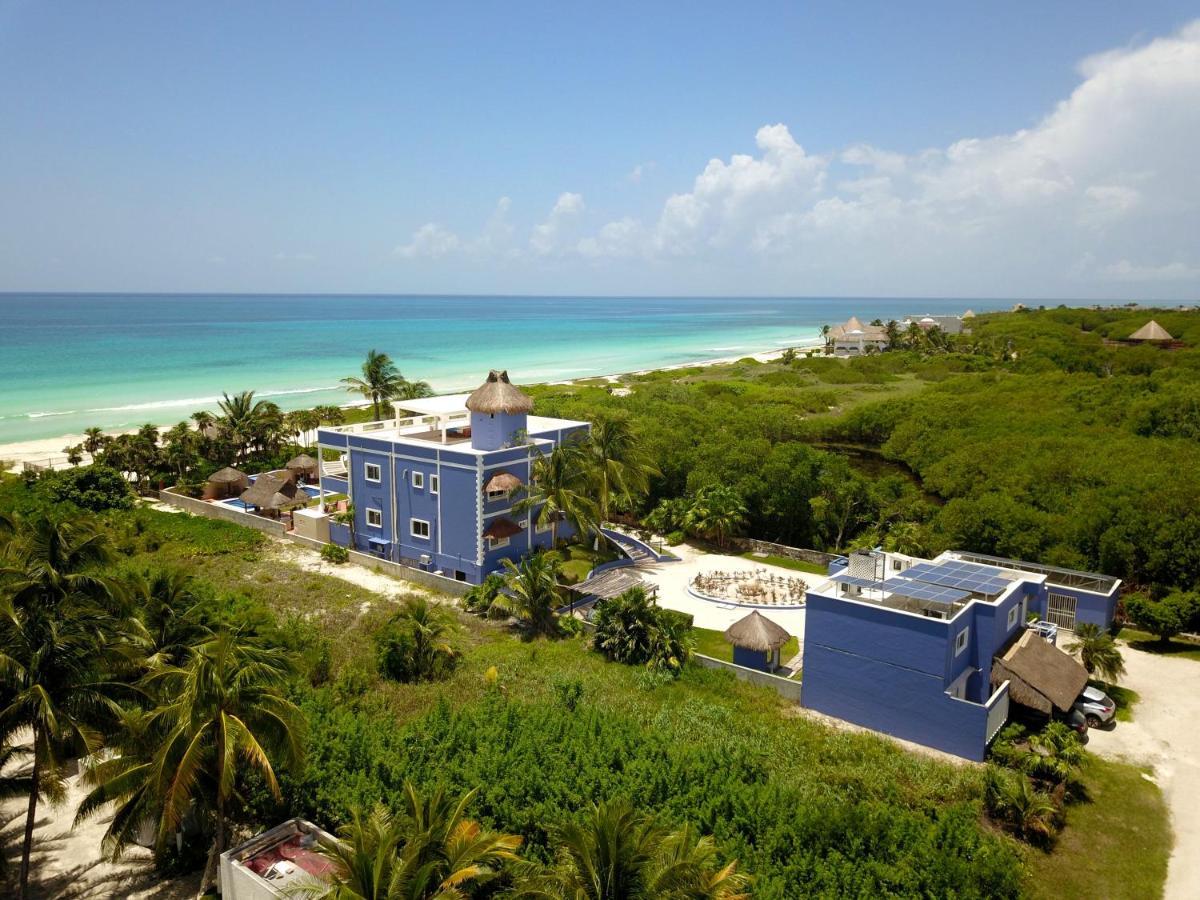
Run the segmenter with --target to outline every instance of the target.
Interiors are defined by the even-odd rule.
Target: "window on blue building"
[[[430,474],[430,494],[438,494],[439,490],[439,476],[436,474]]]
[[[969,638],[969,625],[957,634],[955,642],[955,656],[959,655],[966,650]]]
[[[366,463],[364,467],[364,476],[367,481],[379,483],[381,480],[381,465],[374,463]]]
[[[383,523],[383,519],[381,510],[368,508],[365,513],[366,523],[368,527],[381,528]]]
[[[412,486],[415,488],[420,489],[424,487],[424,473],[416,471],[413,471],[411,476]]]
[[[1008,614],[1007,621],[1007,627],[1011,630],[1017,623],[1021,607],[1014,605]]]
[[[429,538],[430,534],[430,524],[428,521],[412,518],[410,521],[410,531],[412,536],[420,538]]]

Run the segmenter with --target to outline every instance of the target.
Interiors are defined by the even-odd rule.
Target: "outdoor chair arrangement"
[[[704,596],[748,605],[793,606],[803,603],[808,584],[800,578],[773,573],[764,568],[726,572],[716,571],[698,574],[692,581],[692,587],[698,593]]]

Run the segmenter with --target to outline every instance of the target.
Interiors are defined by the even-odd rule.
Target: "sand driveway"
[[[1170,809],[1175,840],[1169,866],[1165,895],[1168,900],[1190,900],[1200,895],[1200,662],[1139,651],[1122,645],[1128,673],[1121,683],[1139,693],[1140,701],[1134,709],[1134,722],[1119,722],[1111,731],[1091,729],[1088,749],[1098,754],[1151,765]]]

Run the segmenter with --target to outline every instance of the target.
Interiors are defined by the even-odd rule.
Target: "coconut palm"
[[[540,529],[550,525],[552,542],[557,544],[557,524],[564,519],[569,521],[580,535],[592,530],[599,521],[599,510],[589,494],[586,471],[586,458],[580,442],[569,442],[554,448],[548,456],[535,448],[530,467],[530,483],[515,490],[519,497],[513,505],[514,511],[520,514],[536,511],[536,522]]]
[[[487,830],[464,815],[476,791],[472,791],[457,799],[447,798],[441,790],[423,798],[410,783],[405,783],[403,813],[397,817],[380,805],[366,819],[356,810],[350,823],[339,830],[339,843],[319,846],[320,852],[335,864],[331,885],[314,888],[314,895],[339,900],[424,900],[428,898],[464,898],[468,892],[495,879],[504,863],[516,860],[521,837]]]
[[[1029,777],[1019,772],[1009,772],[996,766],[989,766],[986,776],[985,797],[989,810],[1027,840],[1045,844],[1056,832],[1059,810],[1049,795],[1036,789]]]
[[[517,565],[507,558],[502,561],[506,570],[507,592],[498,594],[492,603],[492,609],[502,614],[514,615],[525,623],[536,634],[553,634],[557,629],[555,611],[559,605],[558,580],[559,559],[551,552],[540,551],[527,556]]]
[[[1122,655],[1112,636],[1092,623],[1084,623],[1077,626],[1074,640],[1066,646],[1068,652],[1079,656],[1081,662],[1089,674],[1097,674],[1108,683],[1114,683],[1125,674],[1125,667]]]
[[[182,480],[188,471],[199,462],[198,441],[196,434],[185,420],[170,428],[164,435],[163,459],[174,471],[178,479]]]
[[[29,728],[32,738],[32,760],[18,890],[18,897],[26,897],[33,835],[39,796],[61,797],[61,769],[68,759],[92,754],[103,745],[103,730],[116,719],[115,698],[125,691],[119,676],[132,670],[137,656],[137,624],[121,613],[116,583],[96,571],[110,557],[104,537],[85,525],[55,522],[44,517],[19,525],[8,552],[12,562],[0,571],[7,581],[5,594],[0,600],[0,680],[4,685],[4,707],[0,712],[0,734],[10,734],[17,728]]]
[[[720,868],[712,838],[702,837],[688,825],[670,833],[651,817],[639,813],[624,798],[593,807],[582,824],[563,825],[554,832],[558,861],[557,872],[529,895],[589,900],[743,900],[750,878],[737,872],[736,861]]]
[[[246,456],[251,447],[262,447],[277,442],[279,430],[282,424],[282,415],[277,405],[270,401],[254,399],[254,391],[243,391],[233,396],[223,393],[223,399],[217,403],[222,413],[220,422],[221,428],[234,446],[236,457],[240,459]]]
[[[213,815],[214,836],[201,884],[202,892],[211,884],[219,855],[226,849],[228,809],[239,771],[257,770],[274,796],[281,796],[275,770],[277,764],[298,765],[301,757],[302,717],[298,708],[283,696],[291,667],[282,652],[257,646],[235,631],[223,630],[191,648],[183,664],[152,670],[146,681],[147,690],[164,701],[152,714],[146,727],[162,729],[163,740],[152,758],[150,796],[162,799],[159,838],[177,828],[193,802],[199,803]]]
[[[748,511],[740,495],[733,489],[724,485],[710,485],[698,491],[685,517],[686,527],[706,538],[713,540],[722,548],[727,546],[729,539],[741,531],[746,523]]]
[[[304,445],[308,445],[313,431],[321,425],[321,419],[315,410],[298,410],[287,414],[284,419],[285,428],[293,435],[299,438],[299,442]]]
[[[582,444],[582,455],[589,479],[593,486],[597,508],[601,521],[608,521],[614,503],[630,504],[644,496],[649,491],[649,477],[660,474],[644,452],[627,418],[603,418],[594,423],[587,438]]]
[[[84,430],[84,440],[82,444],[84,451],[94,459],[107,443],[110,440],[99,427],[89,427]]]
[[[126,590],[135,603],[147,633],[148,666],[179,665],[186,657],[188,648],[199,641],[211,636],[211,631],[202,621],[197,610],[199,599],[195,591],[195,578],[180,569],[162,568],[128,578]]]
[[[394,399],[410,399],[429,396],[433,393],[428,384],[420,381],[412,382],[405,379],[389,355],[371,349],[361,367],[362,376],[340,379],[350,393],[358,393],[371,401],[373,414],[376,420],[383,418],[387,404]]]
[[[446,639],[455,629],[457,623],[445,607],[430,602],[424,597],[414,596],[406,599],[403,605],[377,636],[380,668],[390,676],[401,681],[431,680],[452,667],[459,654]]]
[[[315,408],[313,411],[318,417],[320,424],[324,424],[336,426],[344,423],[345,419],[345,412],[339,407],[331,405],[323,405]]]

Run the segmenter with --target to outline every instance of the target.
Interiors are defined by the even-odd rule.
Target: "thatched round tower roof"
[[[779,625],[755,610],[748,615],[734,623],[724,632],[724,637],[733,645],[751,650],[764,652],[776,650],[790,639],[791,635]]]
[[[473,412],[493,414],[498,413],[515,414],[532,412],[533,400],[510,382],[507,370],[493,370],[489,372],[488,379],[467,398],[466,407]]]

